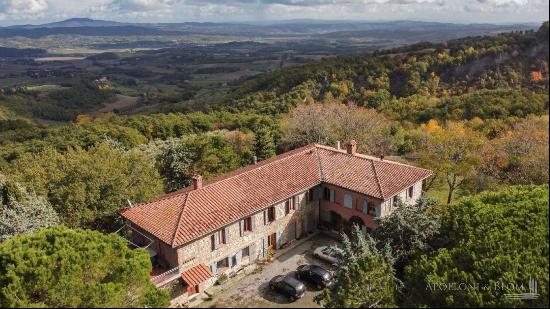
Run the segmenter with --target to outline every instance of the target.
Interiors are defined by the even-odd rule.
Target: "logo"
[[[529,292],[527,293],[519,293],[505,294],[504,296],[509,299],[532,300],[534,300],[539,298],[540,294],[536,293],[538,292],[537,283],[535,279],[534,278],[530,278],[529,283]]]

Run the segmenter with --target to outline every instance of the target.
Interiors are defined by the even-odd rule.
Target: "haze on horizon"
[[[549,4],[547,0],[367,0],[228,0],[222,1],[208,0],[32,0],[0,0],[0,26],[19,24],[37,24],[56,21],[76,17],[82,17],[127,22],[249,22],[303,19],[377,21],[375,20],[408,20],[465,23],[538,23],[548,19]]]

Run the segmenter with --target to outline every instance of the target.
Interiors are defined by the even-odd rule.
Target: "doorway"
[[[268,236],[268,250],[273,251],[276,249],[276,243],[277,235],[278,234],[274,233]]]
[[[333,211],[331,211],[331,227],[333,230],[340,231],[342,227],[342,219],[341,215]]]
[[[189,285],[188,287],[187,285],[187,290],[188,296],[191,296],[195,294],[199,293],[199,286],[197,285]]]

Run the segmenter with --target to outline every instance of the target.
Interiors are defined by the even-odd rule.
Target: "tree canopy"
[[[29,192],[18,183],[14,182],[6,176],[0,173],[0,241],[24,233],[30,233],[42,228],[59,224],[59,219],[56,212],[45,198]]]
[[[443,221],[441,240],[444,246],[432,252],[421,255],[406,268],[405,283],[409,290],[407,305],[417,307],[548,307],[548,267],[549,245],[548,217],[549,213],[548,186],[531,186],[511,187],[499,192],[485,192],[462,200],[453,207]],[[540,297],[535,300],[522,300],[507,298],[504,294],[528,293],[530,279],[536,280]]]
[[[5,270],[0,273],[0,307],[164,307],[169,304],[166,292],[157,289],[150,281],[149,274],[152,266],[147,252],[140,249],[130,250],[125,240],[114,234],[106,235],[91,230],[71,230],[64,227],[56,227],[12,238],[0,244],[0,269]]]
[[[369,236],[365,237],[359,227],[355,226],[350,236],[342,233],[342,249],[333,248],[335,254],[338,258],[335,268],[334,285],[324,290],[319,300],[322,305],[328,308],[357,308],[380,307],[395,307],[398,293],[401,283],[395,278],[393,266],[394,259],[389,248],[385,246],[379,249],[375,240]]]
[[[373,237],[381,244],[390,246],[394,255],[398,262],[403,263],[412,255],[420,252],[424,252],[431,248],[431,243],[434,238],[439,232],[440,224],[439,217],[434,211],[436,201],[424,198],[420,198],[414,205],[407,205],[400,201],[397,208],[389,215],[383,218],[377,220],[378,226],[373,232]]]
[[[125,151],[104,142],[87,150],[78,147],[62,153],[50,148],[38,154],[25,154],[14,163],[11,171],[14,179],[30,188],[40,195],[45,196],[60,216],[63,223],[70,227],[93,227],[112,231],[113,227],[112,223],[116,216],[116,210],[120,209],[129,199],[133,202],[141,202],[162,193],[162,182],[153,160],[138,153]]]

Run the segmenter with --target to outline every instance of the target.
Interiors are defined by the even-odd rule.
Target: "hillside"
[[[468,37],[440,43],[421,43],[372,54],[337,57],[299,66],[292,66],[276,72],[265,74],[239,85],[225,98],[224,105],[237,110],[253,109],[265,113],[284,113],[297,104],[309,97],[317,101],[336,99],[378,109],[392,109],[393,99],[401,99],[414,96],[425,96],[437,98],[461,95],[481,89],[526,89],[536,92],[546,92],[548,88],[548,22],[537,31],[504,33],[496,36]]]

